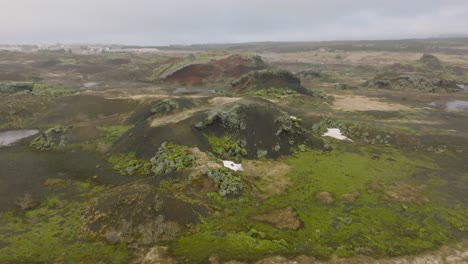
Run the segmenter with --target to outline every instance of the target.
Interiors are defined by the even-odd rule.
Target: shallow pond
[[[13,130],[15,131],[10,131],[0,132],[0,146],[8,146],[24,138],[26,138],[34,135],[40,132],[37,130]]]
[[[83,87],[88,88],[94,88],[98,86],[98,83],[94,82],[88,82],[86,83],[85,84],[84,82]]]
[[[446,107],[447,110],[451,111],[455,111],[468,112],[468,101],[456,100],[452,101],[447,102]]]

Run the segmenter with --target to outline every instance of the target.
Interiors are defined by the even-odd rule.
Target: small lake
[[[24,138],[26,138],[35,135],[40,132],[37,130],[13,130],[15,131],[10,131],[0,132],[0,146],[8,146]]]
[[[98,86],[98,83],[94,82],[88,82],[86,83],[85,84],[84,82],[83,87],[88,88],[94,88]]]
[[[456,100],[452,101],[447,102],[446,107],[447,110],[452,111],[468,112],[468,101]]]

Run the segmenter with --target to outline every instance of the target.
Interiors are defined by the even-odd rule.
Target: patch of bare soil
[[[164,99],[172,96],[168,92],[163,90],[161,87],[155,86],[140,87],[136,85],[132,84],[125,84],[105,84],[111,87],[104,90],[98,89],[92,89],[80,90],[77,94],[92,95],[96,95],[101,96],[107,99],[130,99],[134,100],[157,99]],[[119,87],[121,85],[124,87]]]
[[[335,199],[334,199],[332,194],[328,192],[321,192],[316,195],[316,196],[319,201],[325,203],[325,204],[329,204],[333,203]]]
[[[217,163],[215,158],[214,157],[210,157],[206,152],[202,152],[198,147],[194,147],[189,149],[191,152],[196,158],[196,164],[194,167],[195,170],[199,170],[209,168],[221,168],[221,164]]]
[[[445,246],[437,250],[423,253],[418,255],[397,257],[379,259],[375,259],[365,256],[357,256],[349,258],[339,258],[335,257],[327,261],[316,260],[316,258],[304,255],[293,258],[288,258],[281,256],[275,256],[264,258],[254,263],[259,264],[326,264],[324,263],[333,264],[437,264],[468,264],[468,240],[460,243],[449,246]],[[242,264],[246,262],[232,261],[226,262],[224,264]]]
[[[150,126],[153,127],[157,127],[172,123],[177,123],[186,119],[190,118],[193,114],[197,112],[202,111],[209,109],[208,107],[200,107],[202,108],[197,108],[188,110],[171,115],[164,116],[160,117],[157,117],[152,120],[151,121]]]
[[[409,202],[419,204],[424,204],[430,201],[428,199],[425,195],[428,190],[428,185],[419,185],[412,183],[399,182],[392,185],[385,187],[383,191],[385,195],[385,199],[390,201],[401,202]]]
[[[337,110],[350,111],[390,111],[411,110],[411,108],[400,104],[390,103],[381,101],[384,99],[378,98],[361,96],[351,95],[335,95],[335,100],[333,103],[332,107]]]
[[[443,247],[437,250],[425,252],[417,255],[396,257],[379,259],[375,259],[365,256],[357,256],[349,258],[340,258],[334,257],[327,261],[318,260],[314,257],[302,255],[293,258],[289,258],[281,256],[273,256],[265,258],[254,263],[257,264],[337,264],[436,264],[468,264],[468,241],[462,241],[464,242]],[[178,262],[173,258],[168,255],[166,247],[157,246],[146,250],[141,253],[139,258],[135,259],[131,264],[139,264],[162,263],[174,264]],[[246,264],[246,262],[231,260],[233,261],[224,262],[224,264]],[[221,263],[213,256],[209,261],[210,264],[216,264]]]
[[[415,203],[420,205],[425,204],[429,201],[426,195],[429,190],[428,185],[421,185],[413,183],[407,182],[397,182],[393,184],[389,185],[385,185],[379,182],[373,181],[368,186],[368,193],[381,193],[384,195],[383,198],[385,200],[395,202],[408,202]]]
[[[441,121],[427,120],[419,120],[411,119],[408,119],[404,120],[381,120],[387,123],[407,124],[428,125],[440,125],[445,124],[445,123]]]
[[[209,102],[211,105],[218,106],[223,105],[228,103],[232,103],[237,101],[243,98],[237,97],[215,97],[211,99],[210,98]]]
[[[291,167],[287,164],[281,161],[268,161],[250,160],[246,160],[242,163],[245,174],[252,179],[256,186],[261,192],[260,197],[265,199],[271,197],[279,195],[284,194],[288,188],[292,185],[291,179],[288,177],[288,173],[291,171]]]
[[[131,264],[153,264],[158,263],[171,264],[175,264],[179,262],[177,261],[168,255],[168,248],[166,247],[160,246],[156,246],[151,248],[144,250],[141,251],[138,258],[132,261]]]
[[[352,192],[354,193],[345,194],[341,195],[341,198],[346,201],[351,202],[352,202],[358,199],[360,195],[360,193],[358,192]]]
[[[256,215],[251,218],[256,221],[265,222],[271,224],[277,228],[285,230],[287,229],[294,230],[298,230],[301,226],[301,222],[296,212],[291,208],[283,208],[269,213]]]

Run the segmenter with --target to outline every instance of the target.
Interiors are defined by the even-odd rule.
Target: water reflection
[[[13,130],[15,131],[10,131],[0,132],[0,146],[8,146],[24,138],[26,138],[34,135],[40,132],[37,130]]]

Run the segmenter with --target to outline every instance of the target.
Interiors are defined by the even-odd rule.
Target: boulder
[[[29,82],[0,82],[0,93],[4,93],[11,94],[19,92],[30,92],[33,90],[34,84],[35,83]]]

